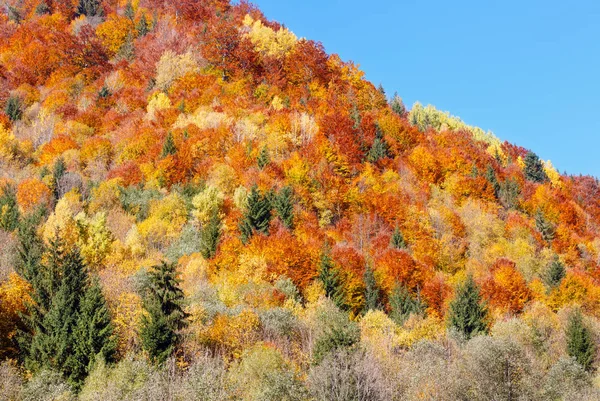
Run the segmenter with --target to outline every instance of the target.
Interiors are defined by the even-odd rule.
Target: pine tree
[[[566,270],[564,264],[563,265],[556,254],[551,263],[549,264],[545,279],[547,285],[551,288],[557,287],[562,281],[566,274]]]
[[[263,234],[268,235],[270,222],[272,217],[271,210],[271,202],[268,195],[261,195],[256,184],[252,188],[247,200],[248,205],[243,218],[239,226],[240,229],[242,242],[245,243],[251,238],[255,231]]]
[[[209,221],[202,229],[201,234],[201,239],[200,250],[204,258],[211,259],[215,256],[218,245],[221,235],[221,229],[222,223],[217,210],[213,211],[213,212]]]
[[[53,167],[52,178],[52,188],[53,194],[55,201],[59,200],[61,195],[59,186],[61,178],[63,177],[66,171],[66,165],[63,158],[59,157],[55,162]]]
[[[425,303],[421,300],[419,296],[414,297],[405,286],[397,282],[393,289],[389,299],[391,311],[390,314],[390,318],[397,324],[401,325],[409,318],[411,314],[421,315],[425,313],[426,307]]]
[[[148,34],[150,30],[148,22],[145,14],[142,14],[141,18],[136,27],[137,32],[139,37],[142,37]]]
[[[263,146],[257,158],[257,164],[260,169],[262,169],[267,166],[270,162],[270,157],[269,152],[266,146]]]
[[[591,331],[584,323],[582,314],[580,310],[576,309],[569,317],[568,324],[566,329],[567,349],[568,354],[573,358],[587,371],[591,371],[592,370],[596,352],[596,345],[593,339],[593,335]]]
[[[390,240],[390,246],[397,249],[405,249],[406,247],[406,243],[402,234],[399,228],[397,227],[396,226]]]
[[[77,16],[85,15],[87,17],[104,17],[104,12],[100,0],[80,0],[76,12]]]
[[[128,0],[125,7],[124,12],[124,16],[130,20],[131,21],[133,21],[135,16],[135,13],[132,5],[131,0]]]
[[[499,196],[499,200],[506,209],[513,209],[517,207],[518,203],[518,198],[520,194],[520,188],[519,184],[516,180],[511,178],[506,180],[500,184]]]
[[[543,165],[541,161],[537,155],[529,150],[524,159],[525,166],[524,171],[526,179],[535,182],[542,183],[548,181],[548,178]]]
[[[376,136],[372,145],[366,155],[366,160],[371,163],[375,163],[381,159],[385,158],[389,156],[389,147],[387,143],[379,126],[377,126]]]
[[[398,95],[399,94],[395,93],[390,105],[393,112],[402,117],[405,116],[406,112],[406,108],[402,100]]]
[[[81,307],[73,334],[73,352],[67,360],[67,365],[70,371],[70,382],[80,385],[90,372],[95,361],[99,358],[106,362],[114,361],[117,343],[111,318],[98,278],[96,276],[85,292],[81,301]]]
[[[170,132],[169,132],[164,142],[161,154],[161,158],[164,158],[170,155],[172,155],[176,154],[177,150],[172,133]]]
[[[535,224],[537,229],[541,234],[544,241],[552,241],[555,236],[555,230],[554,226],[550,222],[546,220],[541,210],[537,210],[535,217]]]
[[[327,248],[321,253],[318,277],[322,284],[326,295],[329,298],[341,309],[346,309],[345,296],[340,280],[338,271],[335,268],[329,254],[329,249]]]
[[[140,333],[143,348],[154,362],[161,364],[170,356],[180,341],[178,331],[186,326],[187,313],[183,310],[182,305],[184,298],[183,292],[180,287],[176,271],[176,264],[163,262],[161,264],[153,267],[149,274],[149,282],[144,293],[143,304],[147,313],[142,316],[141,328]]]
[[[278,216],[285,227],[289,229],[293,229],[294,225],[293,218],[294,220],[293,209],[293,190],[290,186],[286,186],[281,189],[278,195],[274,199],[274,206]]]
[[[486,178],[492,187],[494,194],[495,197],[498,198],[500,193],[500,185],[497,179],[497,177],[495,171],[492,166],[488,166],[486,172]]]
[[[479,290],[472,276],[469,275],[466,281],[457,288],[455,299],[451,302],[449,312],[449,325],[457,330],[464,335],[468,339],[478,334],[487,333],[487,308],[482,302]]]
[[[20,216],[16,196],[16,191],[13,185],[6,184],[1,188],[0,203],[0,228],[6,231],[13,231],[18,227]]]
[[[42,15],[47,14],[51,14],[51,10],[47,2],[43,0],[37,5],[35,10],[35,14],[39,16]]]
[[[365,290],[364,294],[365,300],[365,304],[364,311],[375,310],[380,310],[383,308],[382,301],[382,293],[376,281],[373,269],[369,266],[367,266],[363,278],[365,286]]]
[[[5,111],[10,120],[14,122],[20,120],[22,116],[21,99],[15,96],[10,96],[6,102]]]

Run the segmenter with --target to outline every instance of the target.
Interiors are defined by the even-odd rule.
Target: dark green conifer
[[[293,219],[294,218],[293,211],[293,190],[290,186],[286,186],[281,189],[278,195],[274,197],[274,207],[282,223],[285,227],[289,229],[293,229],[294,224]]]
[[[80,0],[76,12],[77,16],[85,15],[87,17],[104,17],[104,11],[101,4],[101,0]]]
[[[546,174],[542,163],[538,156],[533,152],[529,151],[526,155],[524,159],[525,166],[524,171],[525,177],[529,180],[535,182],[542,183],[548,181],[547,173]]]
[[[268,235],[270,222],[272,217],[271,210],[271,203],[268,194],[262,195],[255,184],[252,188],[247,201],[247,208],[244,214],[244,216],[239,226],[240,229],[242,242],[246,243],[252,236],[256,232]]]
[[[494,194],[495,197],[498,198],[500,193],[500,185],[497,179],[497,177],[495,171],[492,166],[488,166],[485,174],[486,178],[492,187]]]
[[[150,30],[150,28],[145,14],[142,14],[142,15],[136,27],[137,32],[139,37],[142,37],[148,34]]]
[[[406,247],[406,243],[402,234],[399,228],[396,226],[390,240],[390,246],[397,249],[405,249]]]
[[[222,233],[221,229],[222,223],[217,210],[212,213],[210,220],[202,229],[201,234],[201,239],[200,250],[205,259],[211,259],[215,256],[219,241]]]
[[[553,224],[546,220],[541,210],[537,210],[535,217],[535,224],[537,229],[541,234],[544,241],[552,241],[555,236],[555,229]]]
[[[406,112],[406,108],[402,100],[398,95],[399,94],[395,93],[394,96],[391,101],[391,107],[393,112],[402,117],[405,116]]]
[[[557,287],[562,281],[566,274],[566,270],[564,265],[559,259],[556,255],[555,256],[548,266],[548,270],[546,274],[545,280],[547,285],[551,288]]]
[[[570,314],[566,331],[567,349],[568,355],[575,359],[586,371],[590,371],[593,369],[593,365],[596,353],[596,345],[593,338],[593,334],[588,326],[584,323],[582,314],[580,310],[576,309]]]
[[[66,165],[63,158],[59,157],[55,162],[53,167],[52,176],[52,188],[53,194],[55,201],[59,200],[61,195],[59,191],[60,190],[59,185],[61,179],[64,175],[66,171]]]
[[[5,111],[10,120],[14,122],[20,120],[22,117],[22,108],[21,99],[16,96],[10,96],[6,102]]]
[[[364,311],[366,312],[370,310],[380,310],[383,308],[382,299],[382,292],[379,286],[376,281],[373,269],[367,264],[363,278],[365,287],[364,298],[365,296],[365,304]]]
[[[421,300],[419,296],[413,296],[405,286],[397,282],[390,295],[389,301],[391,310],[390,317],[395,323],[401,325],[409,318],[411,314],[421,315],[425,313],[426,307],[425,303]]]
[[[173,155],[177,153],[177,149],[174,140],[173,136],[171,132],[169,132],[166,138],[162,148],[161,157],[164,158],[170,155]]]
[[[130,20],[131,21],[133,21],[135,16],[135,13],[132,5],[131,0],[128,0],[124,10],[124,16]]]
[[[468,339],[478,334],[484,334],[488,332],[487,319],[487,308],[482,301],[479,290],[472,276],[470,274],[466,281],[457,288],[456,295],[449,308],[449,325],[461,333]]]
[[[262,169],[268,165],[269,163],[270,165],[270,159],[269,152],[266,146],[263,146],[257,158],[257,164],[260,169]]]
[[[345,295],[338,271],[334,266],[329,253],[329,248],[326,248],[321,255],[318,273],[318,277],[322,284],[326,295],[329,298],[341,309],[346,309]]]
[[[35,14],[39,16],[39,15],[50,14],[51,12],[51,10],[47,2],[43,0],[36,6],[35,13]]]
[[[389,156],[389,147],[379,126],[377,126],[376,136],[371,147],[366,155],[366,160],[371,163],[375,163],[381,159],[385,158]]]
[[[0,189],[0,228],[6,231],[13,231],[18,227],[20,215],[16,197],[16,191],[13,185],[7,184]]]

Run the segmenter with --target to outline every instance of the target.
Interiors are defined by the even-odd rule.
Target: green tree
[[[566,330],[567,350],[569,356],[573,358],[587,371],[591,371],[592,370],[596,352],[596,345],[593,338],[593,334],[587,325],[583,322],[583,316],[580,310],[576,309],[570,314]]]
[[[406,243],[402,234],[399,228],[397,227],[396,226],[390,240],[390,246],[397,249],[405,249],[406,247]]]
[[[242,243],[247,243],[254,233],[257,232],[267,235],[269,234],[269,227],[272,216],[271,211],[271,201],[268,194],[262,195],[255,184],[252,188],[247,200],[247,207],[242,220],[239,226],[241,234]]]
[[[363,278],[365,286],[365,290],[364,294],[365,298],[365,304],[364,311],[375,310],[380,310],[383,308],[382,297],[382,292],[379,286],[376,281],[373,269],[367,264]]]
[[[281,221],[285,227],[289,229],[293,229],[294,225],[293,204],[293,190],[290,186],[286,186],[281,189],[279,193],[274,199],[274,207]]]
[[[488,166],[486,172],[485,176],[488,181],[492,187],[494,194],[495,197],[498,198],[500,194],[500,185],[497,178],[495,171],[492,166]]]
[[[389,299],[390,307],[391,308],[390,317],[395,323],[401,325],[409,318],[411,314],[421,315],[425,313],[426,307],[425,303],[421,300],[419,296],[413,296],[405,286],[397,282],[393,289]]]
[[[47,2],[46,1],[42,1],[36,6],[35,13],[37,15],[51,14],[51,10]]]
[[[385,158],[389,156],[389,147],[387,143],[379,126],[377,126],[376,136],[371,147],[366,155],[366,160],[371,163],[375,163],[379,160]]]
[[[269,152],[266,146],[263,146],[257,158],[257,164],[260,169],[262,169],[267,166],[270,162],[270,157]]]
[[[6,102],[5,111],[10,120],[14,122],[20,120],[22,117],[22,103],[20,98],[16,96],[10,96]]]
[[[559,259],[556,254],[553,260],[549,264],[545,279],[547,285],[552,288],[557,287],[562,281],[566,274],[566,270],[564,265]]]
[[[180,288],[176,270],[176,264],[163,262],[153,267],[149,273],[149,280],[144,292],[143,302],[146,313],[142,317],[140,335],[143,348],[154,362],[161,364],[170,356],[180,341],[179,331],[186,326],[187,315],[182,306],[184,298],[183,292]]]
[[[544,241],[552,241],[555,237],[555,230],[554,225],[550,222],[546,220],[541,210],[537,210],[535,217],[535,224],[537,229],[541,234]]]
[[[507,209],[515,209],[518,204],[518,198],[520,194],[520,187],[518,183],[515,179],[509,178],[511,179],[507,179],[500,184],[499,197],[500,203]]]
[[[170,155],[173,155],[177,153],[177,149],[174,140],[173,136],[171,132],[169,132],[166,138],[162,148],[161,157],[164,158]]]
[[[221,228],[222,224],[220,216],[219,218],[218,210],[214,210],[211,215],[209,222],[202,228],[201,235],[201,239],[200,250],[205,259],[211,259],[215,256],[218,245],[222,232]]]
[[[141,18],[136,27],[137,32],[139,37],[142,37],[148,34],[150,30],[148,22],[145,14],[142,14]]]
[[[322,284],[325,292],[325,295],[333,301],[338,308],[345,309],[346,305],[345,299],[345,295],[338,271],[334,266],[330,256],[329,248],[327,246],[321,254],[318,273],[318,277]]]
[[[101,4],[101,0],[79,0],[76,12],[78,16],[84,15],[87,17],[104,17],[104,11]]]
[[[488,332],[487,319],[488,313],[486,305],[482,302],[479,289],[471,275],[469,275],[464,283],[457,288],[456,295],[450,305],[448,322],[450,326],[454,328],[468,339],[478,334],[484,334]]]
[[[402,100],[398,95],[399,94],[395,93],[394,96],[391,101],[390,105],[393,112],[402,117],[406,115],[406,108]]]
[[[134,9],[132,5],[131,0],[128,0],[124,10],[124,16],[133,22],[135,15]]]
[[[20,216],[16,196],[16,191],[13,185],[7,184],[1,188],[0,203],[0,228],[7,231],[13,231],[18,227]]]
[[[66,165],[63,158],[59,157],[55,162],[53,167],[52,176],[52,188],[53,194],[55,201],[58,201],[60,197],[60,191],[59,184],[61,179],[66,172]]]
[[[537,155],[529,150],[524,159],[525,169],[524,167],[524,172],[526,179],[535,182],[542,183],[548,181],[548,178],[543,165],[541,161]]]

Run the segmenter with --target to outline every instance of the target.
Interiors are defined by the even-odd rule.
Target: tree
[[[537,155],[529,150],[524,159],[525,166],[524,171],[525,176],[528,180],[539,183],[548,182],[548,177],[544,169],[543,164]]]
[[[552,288],[559,286],[566,274],[566,270],[564,265],[559,259],[556,254],[553,260],[549,264],[545,279],[547,285]]]
[[[257,158],[257,163],[259,168],[262,169],[265,167],[269,164],[270,164],[270,159],[269,152],[266,146],[263,146]]]
[[[210,259],[215,256],[218,244],[222,233],[221,229],[222,223],[218,213],[218,209],[214,209],[212,213],[210,219],[208,223],[203,226],[201,233],[201,239],[200,250],[205,259]]]
[[[101,0],[80,0],[78,5],[76,14],[79,16],[84,15],[87,17],[104,17],[104,11],[101,4]]]
[[[318,277],[322,284],[326,295],[329,298],[341,309],[345,309],[346,305],[345,296],[341,282],[340,283],[339,272],[335,268],[331,259],[329,248],[328,247],[321,253],[319,269],[318,270]]]
[[[21,99],[16,96],[10,96],[6,102],[5,111],[10,120],[14,122],[20,120],[22,116],[22,108]]]
[[[148,34],[150,30],[150,28],[145,14],[142,14],[142,15],[136,27],[137,32],[139,37],[142,37]]]
[[[294,226],[293,203],[293,190],[290,186],[286,186],[281,189],[279,193],[274,199],[274,206],[278,216],[285,227],[291,230]]]
[[[255,184],[252,188],[247,200],[247,208],[244,214],[244,216],[239,226],[240,229],[242,242],[245,243],[251,238],[255,231],[267,235],[269,234],[269,227],[272,216],[271,211],[271,203],[268,194],[262,195]]]
[[[117,343],[111,318],[98,278],[96,276],[86,290],[81,301],[81,306],[76,325],[73,333],[74,351],[70,356],[67,363],[71,372],[70,377],[71,381],[80,385],[90,372],[95,362],[99,358],[106,362],[114,361]]]
[[[7,231],[13,231],[18,227],[20,215],[17,203],[16,191],[13,185],[7,184],[3,186],[0,198],[0,228]]]
[[[420,298],[420,296],[413,296],[405,286],[397,282],[393,289],[389,299],[390,307],[391,308],[390,317],[395,323],[401,325],[413,314],[421,315],[425,313],[426,307],[425,303]]]
[[[376,281],[373,270],[368,264],[367,266],[363,278],[365,286],[365,290],[364,294],[365,298],[365,304],[364,311],[366,312],[370,310],[379,310],[383,308],[382,299],[382,293],[380,288]]]
[[[59,185],[60,187],[60,180],[64,175],[66,171],[66,165],[63,158],[59,157],[55,162],[53,167],[52,182],[52,189],[53,195],[55,202],[59,200],[61,195]]]
[[[178,331],[185,327],[188,314],[184,311],[182,305],[184,298],[183,292],[180,288],[176,270],[176,264],[163,262],[153,267],[148,276],[149,281],[145,289],[143,302],[146,313],[142,317],[140,334],[143,348],[154,362],[161,364],[170,356],[178,344],[180,339]]]
[[[464,335],[468,339],[478,334],[482,334],[487,333],[488,328],[486,323],[488,313],[487,308],[482,302],[479,289],[471,275],[469,275],[464,283],[457,288],[455,299],[451,302],[449,310],[449,325],[457,330]]]
[[[366,160],[371,163],[375,163],[379,160],[389,156],[389,147],[387,143],[379,126],[376,126],[376,135],[372,145],[366,155]]]
[[[396,249],[404,249],[406,248],[406,244],[403,236],[401,232],[398,227],[396,227],[391,237],[390,242],[390,246]]]
[[[550,222],[546,220],[541,210],[537,210],[535,217],[535,224],[537,229],[541,234],[544,241],[552,241],[555,236],[555,230],[554,225]]]
[[[495,197],[498,198],[500,194],[500,185],[497,179],[497,177],[495,171],[492,166],[488,166],[486,170],[485,176],[488,181],[492,187],[494,194]]]
[[[406,115],[406,108],[402,100],[398,95],[399,94],[395,93],[394,96],[391,101],[390,105],[393,112],[402,117]]]
[[[576,309],[570,314],[566,330],[567,350],[569,356],[573,358],[587,371],[591,371],[592,370],[596,352],[596,345],[593,339],[593,334],[589,327],[584,323],[582,314],[580,310]]]
[[[169,132],[165,141],[162,148],[161,157],[164,158],[170,155],[173,155],[177,153],[177,148],[175,144],[173,136],[171,132]]]
[[[126,5],[125,7],[124,14],[129,20],[133,21],[135,16],[135,14],[134,9],[132,5],[131,0],[128,0]]]

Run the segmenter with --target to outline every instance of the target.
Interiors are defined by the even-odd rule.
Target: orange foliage
[[[52,198],[52,193],[46,184],[35,178],[23,180],[18,186],[17,191],[17,201],[21,209],[25,212],[29,212],[35,209],[36,206],[49,205]]]

